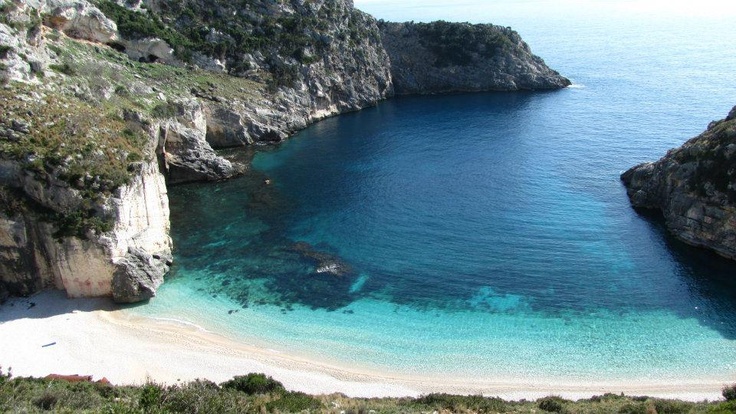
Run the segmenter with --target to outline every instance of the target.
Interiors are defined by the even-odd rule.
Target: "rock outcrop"
[[[655,162],[644,163],[627,170],[621,177],[633,206],[638,208],[657,209],[663,213],[668,230],[679,239],[689,244],[710,249],[725,257],[736,260],[736,106],[725,119],[711,123],[704,133],[688,141],[679,148],[671,150],[661,159]]]
[[[431,23],[399,23],[379,22],[383,44],[390,56],[392,77],[396,94],[426,94],[456,92],[532,90],[559,89],[571,85],[570,81],[548,67],[542,59],[532,53],[529,47],[516,32],[509,28],[486,24],[452,23],[439,21]]]
[[[101,216],[109,217],[113,228],[104,232],[87,231],[85,235],[69,237],[59,234],[59,226],[46,218],[52,215],[76,210],[75,203],[85,204],[78,191],[52,175],[46,175],[43,182],[21,170],[16,163],[4,162],[1,167],[3,180],[5,211],[0,212],[0,280],[12,295],[26,295],[45,288],[53,287],[65,290],[70,297],[110,296],[119,301],[126,302],[138,301],[150,298],[171,264],[171,240],[169,236],[169,213],[166,186],[155,162],[140,165],[140,173],[128,184],[120,187],[113,193],[99,201],[95,208],[101,209]],[[13,211],[8,205],[25,197],[31,197],[25,202],[31,206]],[[146,272],[147,285],[154,289],[140,289],[137,273]],[[130,277],[113,286],[113,275],[124,274]]]

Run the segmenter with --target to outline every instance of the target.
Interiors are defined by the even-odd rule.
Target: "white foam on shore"
[[[149,380],[171,384],[203,377],[218,382],[250,372],[263,372],[274,377],[291,389],[316,394],[343,393],[353,397],[414,396],[431,392],[492,395],[510,399],[531,399],[553,394],[569,398],[582,398],[607,392],[641,394],[690,400],[718,399],[723,382],[715,379],[670,383],[661,383],[655,380],[622,383],[566,382],[534,378],[467,379],[457,378],[428,378],[359,371],[350,366],[336,366],[237,342],[209,332],[196,325],[137,316],[128,310],[117,309],[104,300],[66,300],[60,292],[45,292],[28,299],[14,299],[0,308],[0,364],[6,371],[10,366],[15,376],[44,376],[50,373],[93,375],[96,379],[104,377],[117,384],[142,384]],[[31,301],[37,305],[29,308]]]

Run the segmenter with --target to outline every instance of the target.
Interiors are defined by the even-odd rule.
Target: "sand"
[[[10,367],[14,376],[45,376],[51,373],[93,375],[95,379],[106,378],[116,384],[142,384],[148,381],[170,384],[204,378],[218,382],[251,372],[262,372],[279,380],[289,389],[315,394],[342,393],[352,397],[391,397],[414,396],[435,392],[497,396],[507,399],[533,399],[549,395],[578,399],[610,392],[673,398],[695,401],[719,399],[725,380],[696,380],[686,383],[659,383],[655,380],[632,383],[599,383],[546,380],[532,378],[466,379],[429,377],[423,378],[362,371],[350,366],[338,366],[322,361],[312,361],[292,355],[239,343],[196,326],[173,321],[163,321],[143,318],[116,306],[106,299],[68,299],[59,291],[47,291],[26,299],[12,299],[0,307],[0,365],[5,373]]]

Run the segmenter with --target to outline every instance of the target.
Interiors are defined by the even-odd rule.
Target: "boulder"
[[[96,7],[86,0],[45,0],[40,8],[48,15],[47,20],[57,29],[62,31],[70,37],[101,43],[109,43],[118,40],[117,26],[113,21],[108,18]]]
[[[158,255],[152,255],[142,249],[136,248],[130,248],[128,254],[118,261],[112,279],[112,296],[114,301],[120,303],[133,303],[147,300],[155,296],[157,288],[165,281],[163,275],[168,272],[172,257],[165,257]]]

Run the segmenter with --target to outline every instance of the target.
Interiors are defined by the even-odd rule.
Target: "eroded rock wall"
[[[0,214],[0,278],[9,294],[27,295],[39,290],[52,287],[65,290],[69,297],[111,296],[118,302],[133,302],[148,299],[154,295],[170,265],[172,244],[169,235],[169,209],[165,182],[155,162],[140,164],[140,171],[130,183],[117,189],[115,193],[103,199],[94,207],[103,210],[102,215],[112,219],[113,229],[105,233],[89,232],[81,238],[58,235],[58,227],[47,217],[69,207],[74,201],[83,202],[74,189],[50,176],[46,176],[44,182],[5,174],[3,185],[12,190],[11,198],[27,194],[25,187],[34,186],[33,194],[44,194],[27,209],[9,215],[7,211]],[[114,275],[125,274],[125,278],[113,285]],[[17,167],[5,162],[5,170],[19,171]]]
[[[668,230],[679,239],[689,244],[710,249],[725,257],[736,260],[736,106],[725,119],[711,123],[706,131],[677,148],[670,151],[658,161],[640,164],[626,171],[621,177],[633,207],[659,210],[663,213]]]

